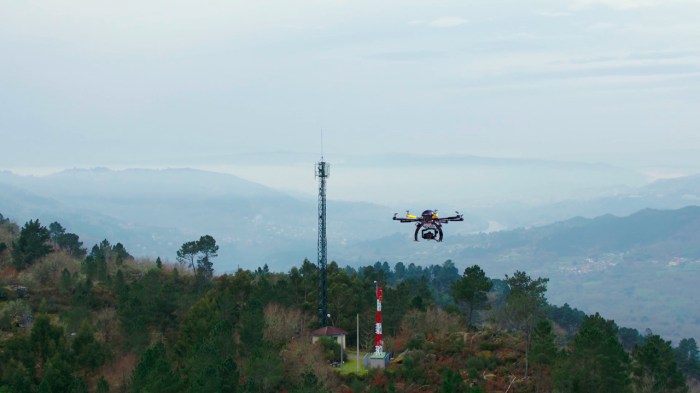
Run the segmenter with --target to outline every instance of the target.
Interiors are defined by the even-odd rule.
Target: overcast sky
[[[449,1],[315,0],[183,1],[179,0],[63,1],[0,0],[0,169],[153,164],[174,165],[209,156],[277,151],[318,152],[323,128],[325,156],[361,153],[420,152],[577,160],[587,161],[646,152],[700,149],[700,1],[666,0]]]

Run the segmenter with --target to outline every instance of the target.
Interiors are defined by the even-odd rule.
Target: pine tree
[[[636,392],[645,393],[686,393],[688,390],[684,375],[677,369],[674,357],[674,353],[670,342],[662,340],[660,336],[656,335],[652,335],[647,337],[644,345],[636,347],[632,354],[633,362],[633,381]]]
[[[14,264],[17,270],[21,270],[31,265],[38,259],[50,253],[52,249],[48,243],[50,239],[50,235],[49,230],[41,225],[38,219],[27,222],[20,232],[19,238],[13,244],[12,255]]]
[[[164,345],[160,342],[143,352],[139,362],[132,373],[131,384],[131,391],[135,393],[176,392],[181,389],[181,382],[178,374],[173,371],[170,361],[167,358]]]
[[[579,332],[573,339],[570,352],[560,365],[555,378],[555,387],[563,393],[624,393],[631,392],[629,374],[630,370],[629,359],[617,337],[617,327],[613,320],[606,320],[597,313],[595,315],[586,317],[582,324]]]
[[[552,330],[552,323],[548,320],[543,320],[538,323],[533,332],[532,345],[530,356],[534,376],[536,383],[536,392],[545,391],[551,386],[551,375],[552,367],[556,360],[557,356],[557,348],[555,342],[555,336]]]
[[[462,303],[466,305],[467,311],[467,328],[469,329],[472,323],[474,311],[485,308],[487,301],[486,293],[493,287],[492,281],[486,276],[484,271],[477,265],[465,269],[462,277],[457,281],[453,282],[451,288],[453,297],[456,303]]]

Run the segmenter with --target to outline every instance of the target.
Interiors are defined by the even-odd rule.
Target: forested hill
[[[456,241],[451,258],[464,264],[479,263],[492,275],[506,274],[515,267],[552,279],[549,297],[558,303],[574,303],[587,312],[599,312],[610,315],[623,324],[641,329],[649,328],[675,340],[694,333],[700,325],[700,309],[693,304],[700,296],[700,288],[697,284],[697,278],[700,273],[700,207],[689,206],[676,210],[643,210],[628,216],[621,217],[606,215],[595,218],[576,218],[540,227],[477,235]]]
[[[345,250],[333,249],[334,255],[359,249],[366,260],[385,260],[419,264],[436,263],[449,259],[461,267],[478,264],[491,276],[499,277],[518,269],[526,270],[532,274],[551,278],[549,297],[557,303],[574,303],[587,312],[592,313],[597,311],[614,318],[623,324],[642,330],[649,328],[675,341],[696,333],[700,324],[700,308],[695,306],[695,299],[700,298],[700,287],[696,284],[700,271],[700,207],[688,206],[677,210],[646,209],[627,216],[604,215],[594,218],[575,218],[543,226],[469,235],[456,234],[453,230],[458,223],[449,224],[445,229],[445,238],[442,243],[412,242],[410,230],[402,235],[392,235],[350,246]],[[353,262],[362,264],[362,257],[356,257]]]
[[[290,261],[290,271],[273,273],[266,266],[219,276],[212,275],[219,258],[217,241],[208,234],[180,246],[178,265],[134,258],[117,238],[85,248],[79,237],[56,221],[46,226],[34,219],[20,226],[0,215],[0,392],[381,392],[385,391],[432,392],[687,392],[700,375],[697,340],[689,336],[675,344],[652,332],[638,333],[598,314],[588,315],[567,305],[557,307],[547,302],[549,279],[518,271],[489,279],[478,264],[459,271],[451,261],[426,267],[400,263],[378,263],[360,268],[342,267],[333,262],[328,265],[328,311],[332,324],[354,333],[357,317],[360,323],[359,342],[351,332],[344,354],[347,368],[334,368],[341,355],[340,347],[327,339],[312,345],[310,332],[319,326],[317,315],[319,271],[310,261]],[[364,353],[374,350],[376,282],[383,286],[383,328],[385,348],[394,357],[387,369],[355,372],[355,358],[347,354],[358,343]]]
[[[668,255],[692,258],[700,258],[700,206],[688,206],[677,210],[664,210],[646,209],[624,217],[617,217],[610,214],[590,219],[579,217],[541,227],[500,232],[480,236],[471,242],[475,245],[464,250],[464,255],[471,256],[493,255],[500,252],[528,248],[533,253],[546,253],[560,257],[573,256],[593,256],[605,253],[623,252],[636,254],[640,257],[662,257]]]

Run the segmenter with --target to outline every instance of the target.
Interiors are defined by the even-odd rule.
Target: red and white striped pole
[[[382,288],[378,286],[376,291],[377,303],[376,319],[375,338],[375,356],[383,356],[383,350],[382,327],[382,317],[381,313],[382,293]]]

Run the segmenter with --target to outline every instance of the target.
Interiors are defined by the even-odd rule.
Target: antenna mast
[[[330,164],[325,162],[322,157],[320,162],[316,163],[316,176],[319,180],[318,218],[318,254],[319,282],[319,303],[318,307],[319,317],[319,322],[322,327],[328,326],[327,299],[327,274],[326,270],[327,262],[327,248],[326,225],[326,181],[330,174]]]

